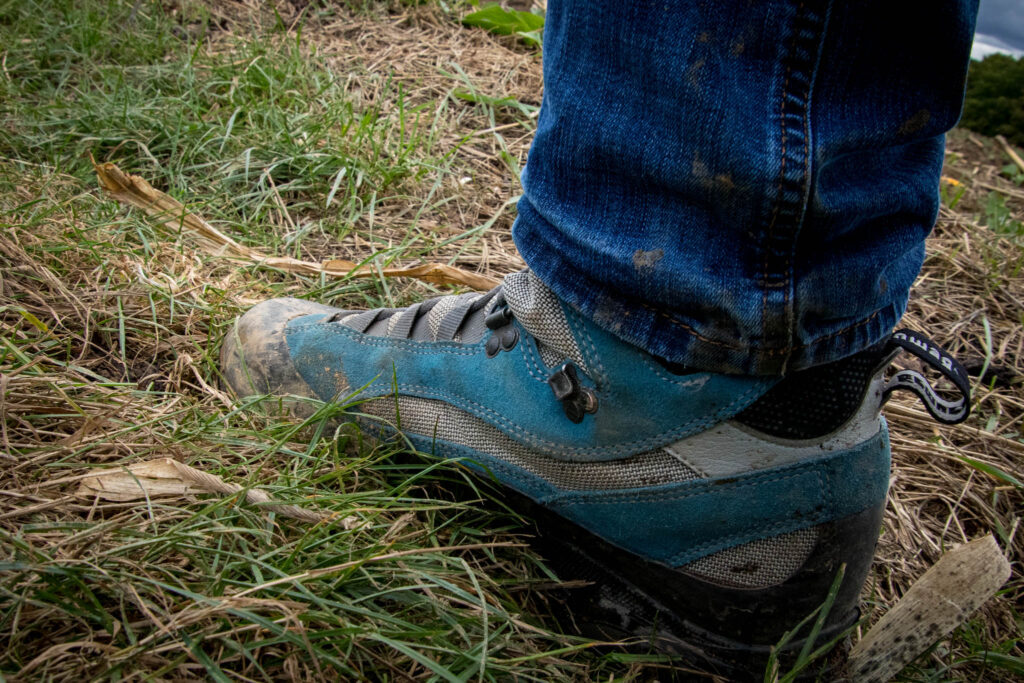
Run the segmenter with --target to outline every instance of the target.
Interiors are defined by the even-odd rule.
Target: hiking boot
[[[814,620],[804,621],[831,597],[817,643],[827,642],[858,621],[858,596],[870,567],[889,482],[890,452],[886,424],[878,412],[888,393],[897,387],[915,390],[944,422],[966,418],[966,400],[944,401],[911,369],[886,382],[883,372],[902,346],[949,375],[960,367],[924,338],[907,334],[837,362],[777,378],[736,376],[684,371],[662,362],[600,328],[563,303],[529,271],[511,274],[491,293],[443,296],[400,309],[346,311],[291,298],[262,302],[240,318],[222,346],[222,369],[234,394],[288,397],[293,411],[309,415],[313,408],[303,397],[328,402],[359,392],[361,412],[397,425],[421,452],[458,459],[507,488],[538,522],[548,558],[564,579],[590,579],[569,602],[589,635],[607,639],[640,638],[661,650],[701,657],[708,666],[760,666],[785,633],[804,623],[785,648],[799,650]]]

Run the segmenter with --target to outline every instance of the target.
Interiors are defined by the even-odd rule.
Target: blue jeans
[[[544,39],[545,91],[535,139],[523,176],[524,193],[512,236],[529,266],[560,297],[621,338],[671,362],[706,371],[756,375],[779,374],[843,358],[884,339],[904,312],[910,287],[923,261],[924,241],[936,218],[945,133],[959,117],[978,0],[859,0],[855,2],[710,0],[549,0]]]

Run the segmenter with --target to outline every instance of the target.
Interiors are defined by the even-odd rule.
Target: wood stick
[[[885,614],[860,642],[853,647],[849,655],[849,680],[861,683],[885,683],[935,642],[966,621],[971,614],[994,594],[1010,577],[1011,567],[991,534],[948,552],[919,579],[911,587],[899,602]]]
[[[1003,135],[997,135],[995,139],[1000,143],[1004,150],[1018,167],[1023,174],[1024,172],[1024,160],[1009,144]]]

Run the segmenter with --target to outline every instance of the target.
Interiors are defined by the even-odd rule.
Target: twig
[[[68,502],[75,500],[75,496],[70,495],[55,499],[46,501],[25,507],[17,508],[0,515],[0,520],[5,520],[46,510],[56,507]]]
[[[1009,144],[1003,135],[998,135],[994,137],[1000,144],[1005,152],[1009,155],[1011,159],[1018,167],[1023,174],[1024,172],[1024,161]]]
[[[854,646],[849,655],[850,681],[881,683],[887,681],[932,644],[961,624],[1010,578],[1011,568],[993,536],[989,535],[948,552],[919,579],[896,605],[886,613],[861,641]]]

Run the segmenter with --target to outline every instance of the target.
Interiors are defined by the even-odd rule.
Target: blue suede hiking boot
[[[965,394],[967,382],[959,366],[925,338],[910,333],[841,361],[774,379],[679,371],[604,331],[561,302],[527,270],[510,276],[491,293],[443,296],[402,309],[347,311],[294,299],[270,300],[247,312],[224,341],[221,367],[234,394],[311,397],[330,402],[359,391],[360,411],[393,423],[423,452],[458,458],[505,486],[538,521],[546,554],[564,579],[590,579],[568,602],[589,634],[603,638],[639,637],[661,649],[700,657],[712,665],[762,664],[774,644],[823,604],[841,571],[842,577],[818,642],[825,643],[858,620],[858,595],[870,567],[889,481],[889,441],[879,410],[890,390],[903,387],[918,392],[934,415],[947,422],[964,419],[969,401],[940,399],[916,370],[904,370],[886,382],[884,371],[902,346],[941,371]],[[799,649],[809,626],[787,645]],[[307,404],[295,400],[292,408],[301,414]]]

